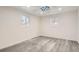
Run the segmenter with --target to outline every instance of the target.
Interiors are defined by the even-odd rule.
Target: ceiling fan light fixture
[[[50,7],[48,6],[42,6],[40,7],[41,13],[40,13],[42,16],[45,15],[48,10],[50,10]]]
[[[48,6],[42,6],[40,7],[41,11],[43,11],[44,12],[49,10],[51,8]]]

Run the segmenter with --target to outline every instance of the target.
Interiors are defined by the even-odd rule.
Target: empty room
[[[79,7],[77,6],[0,6],[0,52],[79,52],[79,35],[78,37],[79,33]]]

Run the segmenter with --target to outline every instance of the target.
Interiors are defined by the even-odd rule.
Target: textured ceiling
[[[46,16],[54,14],[63,13],[61,12],[66,12],[70,11],[77,10],[78,7],[74,6],[50,6],[50,9],[48,10],[44,13],[43,14],[40,8],[42,6],[29,6],[31,7],[23,6],[18,6],[20,7],[15,7],[18,9],[28,13],[32,15],[39,16]]]

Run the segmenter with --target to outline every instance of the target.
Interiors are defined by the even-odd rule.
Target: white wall
[[[78,15],[77,20],[77,32],[78,30],[77,35],[77,39],[79,43],[79,9],[76,11],[78,12],[77,15]]]
[[[51,21],[49,17],[42,17],[42,19],[41,19],[42,28],[41,28],[41,35],[43,35],[43,36],[48,36],[48,37],[55,37],[55,38],[68,39],[68,40],[77,40],[77,12],[76,11],[66,12],[66,13],[62,13],[58,15],[55,15],[56,19],[57,20],[58,24],[56,25],[52,21],[53,21],[53,17],[51,18]],[[52,15],[52,16],[54,16]]]
[[[38,29],[39,23],[39,18],[28,14],[22,12],[12,8],[8,7],[0,7],[0,49],[6,47],[11,46],[9,45],[14,45],[15,44],[23,41],[26,40],[36,37],[39,35],[39,27]],[[20,19],[21,21],[21,16],[24,16],[22,15],[28,16],[30,19],[30,24],[28,26],[24,25],[22,25]]]
[[[46,36],[52,37],[65,39],[72,40],[77,40],[76,37],[77,39],[77,12],[75,11],[68,12],[66,13],[62,13],[58,15],[55,15],[58,23],[58,25],[53,24],[52,22],[53,18],[50,20],[49,17],[40,17],[42,18],[34,16],[33,16],[25,13],[21,11],[17,10],[13,8],[7,7],[0,7],[0,49],[16,44],[26,40],[29,40],[30,39],[41,35]],[[21,21],[21,16],[24,16],[22,15],[28,16],[30,20],[30,23],[27,25],[22,25],[20,19]],[[78,22],[78,26],[79,24]],[[79,30],[79,26],[78,27]],[[79,13],[78,14],[79,16]],[[78,21],[79,22],[79,19]],[[78,33],[79,35],[79,32]],[[78,37],[79,39],[79,36]]]

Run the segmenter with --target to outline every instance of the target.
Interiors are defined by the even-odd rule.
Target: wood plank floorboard
[[[6,48],[5,48],[1,50],[0,51],[1,52],[79,52],[79,46],[78,42],[69,40],[60,39],[47,37],[41,36],[34,38],[30,40],[27,40],[19,44],[17,44],[13,46]]]

